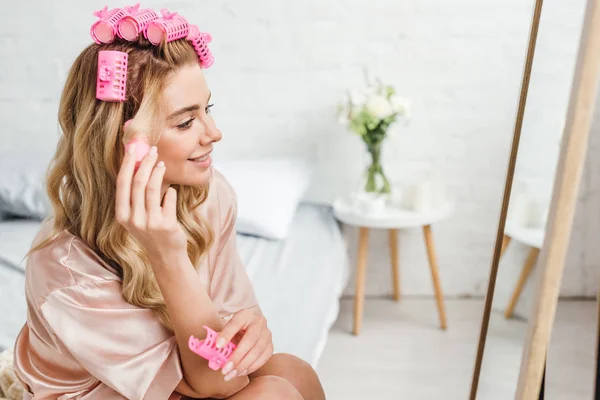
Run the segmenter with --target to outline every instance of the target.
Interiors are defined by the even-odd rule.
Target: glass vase
[[[382,141],[371,144],[367,144],[367,163],[364,175],[364,191],[368,193],[385,194],[391,194],[391,186],[387,177],[386,176],[382,166],[381,157]]]

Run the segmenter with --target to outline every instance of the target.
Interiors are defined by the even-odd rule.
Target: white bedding
[[[343,239],[329,206],[301,204],[296,213],[289,235],[285,241],[268,240],[257,237],[238,234],[238,250],[255,288],[260,305],[268,320],[273,336],[275,351],[291,353],[316,366],[327,339],[328,332],[338,315],[339,298],[347,283],[349,270]],[[28,249],[39,227],[39,221],[17,220],[0,221],[0,348],[12,346],[15,338],[26,317],[26,308],[23,290],[24,279],[21,260]]]

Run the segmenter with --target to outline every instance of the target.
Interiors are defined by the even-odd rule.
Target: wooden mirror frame
[[[519,400],[537,400],[543,391],[546,357],[550,335],[555,315],[566,257],[569,245],[576,205],[588,144],[588,139],[596,100],[598,80],[600,73],[600,0],[587,0],[585,15],[566,120],[555,178],[544,243],[538,263],[539,274],[536,282],[534,304],[530,316],[515,398]],[[488,286],[471,389],[470,399],[475,400],[480,374],[499,262],[519,143],[543,0],[536,0],[533,16],[519,103],[502,204]],[[600,349],[599,341],[596,349]]]

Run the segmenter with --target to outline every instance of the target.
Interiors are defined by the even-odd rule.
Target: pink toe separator
[[[217,370],[224,366],[236,347],[234,343],[230,342],[220,349],[216,348],[217,333],[207,326],[203,326],[207,331],[207,336],[205,340],[196,339],[193,335],[189,337],[188,345],[191,351],[204,358],[209,361],[208,365],[213,370]]]

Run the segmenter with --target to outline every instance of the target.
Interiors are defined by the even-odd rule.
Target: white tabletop
[[[371,228],[392,229],[419,227],[432,224],[443,220],[447,218],[453,213],[454,209],[453,205],[449,203],[444,206],[434,210],[429,210],[425,212],[419,212],[388,207],[383,211],[379,213],[371,215],[366,215],[355,210],[346,199],[339,199],[334,201],[333,208],[335,217],[342,222],[349,225]]]
[[[541,249],[544,241],[545,235],[545,230],[540,228],[535,228],[518,226],[507,222],[505,229],[505,234],[514,239],[525,244],[536,248]]]

